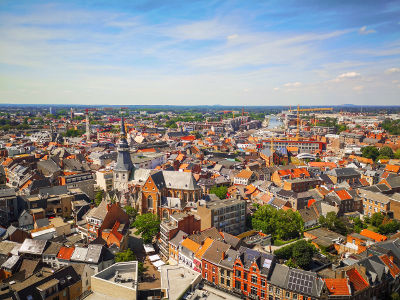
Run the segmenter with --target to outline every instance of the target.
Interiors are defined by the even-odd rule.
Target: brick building
[[[168,260],[170,249],[169,245],[169,241],[173,239],[180,230],[188,235],[201,230],[200,220],[192,214],[181,213],[179,214],[173,214],[167,219],[162,220],[160,227],[160,237],[158,243],[160,249],[160,253],[164,259]]]

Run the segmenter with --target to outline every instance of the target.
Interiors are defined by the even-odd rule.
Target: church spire
[[[118,145],[118,150],[117,163],[115,168],[113,169],[116,171],[129,171],[133,169],[133,164],[131,160],[130,153],[130,149],[126,139],[126,133],[124,119],[122,116],[121,120],[121,124],[119,141],[117,145]]]
[[[126,132],[124,118],[122,115],[121,119],[120,130],[120,139],[125,138],[126,138]]]

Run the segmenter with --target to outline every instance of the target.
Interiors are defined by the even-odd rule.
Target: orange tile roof
[[[331,162],[309,162],[309,166],[311,167],[315,167],[324,168],[328,167],[332,169],[335,168],[337,168],[337,165],[335,163]]]
[[[377,242],[383,241],[387,240],[387,237],[378,233],[372,231],[367,229],[363,229],[360,233],[362,235],[369,238],[373,239]]]
[[[385,171],[396,173],[399,173],[400,171],[400,166],[398,165],[393,165],[387,164],[389,165],[386,165]]]
[[[308,202],[307,207],[309,207],[314,203],[317,201],[314,199],[310,199]]]
[[[58,253],[57,258],[61,259],[68,260],[70,259],[75,249],[74,247],[61,247]]]
[[[247,186],[246,187],[246,194],[252,194],[256,189],[257,188],[253,185],[249,185]]]
[[[138,153],[141,152],[155,152],[157,151],[153,148],[148,148],[144,149],[141,149],[137,151]]]
[[[201,245],[188,238],[187,238],[181,243],[182,247],[184,247],[188,249],[194,253],[196,253],[200,247]]]
[[[206,239],[200,249],[195,253],[196,258],[201,259],[204,254],[207,250],[212,244],[214,240],[210,238],[206,238]]]
[[[253,172],[248,170],[245,170],[245,169],[241,171],[234,177],[249,179],[253,174]]]
[[[328,289],[330,293],[330,294],[339,296],[342,295],[349,296],[351,295],[350,286],[347,278],[326,278],[324,280]]]
[[[346,271],[346,273],[356,292],[364,289],[368,287],[369,285],[366,281],[355,268],[353,268],[351,269]]]
[[[340,200],[348,200],[352,199],[352,197],[347,191],[343,189],[344,190],[335,190],[335,193],[339,196]]]
[[[383,255],[379,257],[389,269],[392,276],[395,277],[400,273],[400,269],[397,265],[392,262],[386,254]]]

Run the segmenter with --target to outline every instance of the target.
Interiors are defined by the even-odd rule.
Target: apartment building
[[[392,213],[390,210],[390,206],[391,198],[386,195],[379,193],[374,192],[364,189],[360,189],[359,192],[359,196],[361,197],[363,204],[363,211],[364,215],[372,216],[374,213],[381,212],[381,213],[391,215]]]
[[[176,235],[180,230],[188,235],[198,231],[200,231],[201,223],[199,219],[195,216],[191,214],[181,213],[171,215],[168,219],[163,220],[160,225],[160,238],[158,241],[161,256],[168,261],[169,253],[169,243]]]
[[[203,200],[198,202],[197,213],[201,220],[201,230],[207,229],[211,227],[215,227],[219,231],[223,231],[235,235],[242,233],[245,229],[246,209],[246,201],[239,199],[226,199],[224,200],[211,201],[207,202]]]

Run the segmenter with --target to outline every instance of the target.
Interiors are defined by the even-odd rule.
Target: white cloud
[[[390,68],[385,71],[386,75],[387,74],[397,73],[400,72],[400,68],[394,67],[395,68]]]
[[[237,39],[239,35],[237,34],[233,34],[226,37],[228,38],[226,39],[230,40]]]
[[[359,77],[360,75],[360,73],[354,72],[345,72],[347,73],[340,74],[337,78],[341,79],[346,78],[352,78]]]
[[[299,82],[289,82],[291,83],[287,83],[282,86],[285,87],[290,87],[288,88],[295,87],[300,87],[302,84]]]
[[[364,88],[364,86],[360,85],[359,86],[355,86],[354,85],[353,90],[358,91],[362,91]]]
[[[359,29],[359,34],[364,35],[373,34],[371,33],[376,33],[376,30],[372,29],[367,29],[367,26],[364,26]]]

